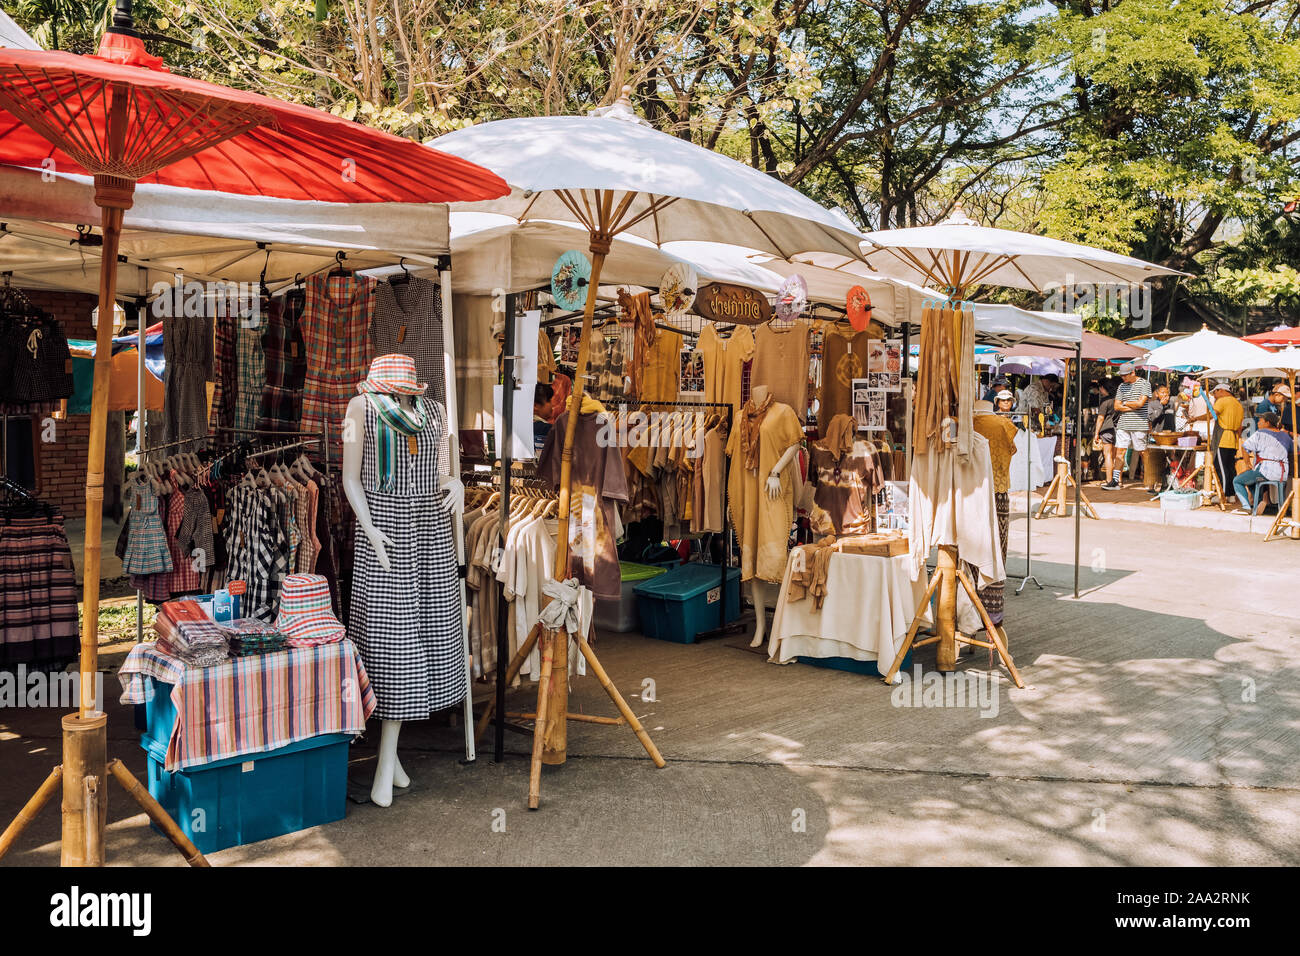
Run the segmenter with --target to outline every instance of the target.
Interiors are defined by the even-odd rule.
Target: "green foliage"
[[[1212,281],[1213,290],[1229,301],[1240,305],[1261,304],[1270,304],[1276,307],[1291,307],[1300,306],[1300,272],[1295,267],[1279,264],[1271,268],[1219,269]]]

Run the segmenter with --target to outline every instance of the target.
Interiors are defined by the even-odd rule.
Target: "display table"
[[[818,612],[811,597],[788,602],[793,559],[789,558],[776,607],[768,648],[769,659],[782,664],[800,657],[892,662],[925,592],[925,578],[911,579],[908,554],[889,557],[843,553],[834,553],[828,563],[825,601]]]
[[[165,761],[166,771],[181,770],[228,758],[274,750],[307,739],[329,734],[360,735],[377,703],[360,657],[351,641],[345,640],[314,647],[290,648],[268,654],[234,658],[211,667],[189,667],[148,641],[134,647],[117,674],[123,688],[122,703],[155,705],[150,728],[159,734],[153,725],[172,719]],[[154,680],[170,685],[170,709],[155,701]]]

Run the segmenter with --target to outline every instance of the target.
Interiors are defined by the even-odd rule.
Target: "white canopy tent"
[[[123,221],[117,297],[127,300],[148,296],[157,282],[170,286],[178,272],[188,281],[255,282],[264,273],[272,292],[308,274],[330,268],[341,251],[350,269],[363,270],[408,261],[413,268],[442,269],[445,381],[455,380],[455,329],[447,257],[450,253],[449,209],[445,204],[323,203],[240,196],[140,183]],[[21,288],[95,293],[99,286],[99,245],[92,240],[102,216],[93,201],[94,186],[89,178],[0,165],[0,272]],[[475,758],[471,700],[465,697],[466,757]],[[456,388],[446,389],[448,421],[457,422]],[[458,443],[453,433],[451,463],[453,474],[459,474]],[[144,350],[140,351],[139,372],[143,405]],[[141,448],[148,447],[141,420]]]
[[[447,206],[432,204],[365,204],[312,203],[215,193],[144,184],[138,186],[133,207],[126,212],[121,250],[120,298],[131,299],[160,282],[170,283],[177,272],[197,281],[256,281],[265,267],[272,291],[331,263],[337,250],[345,252],[350,267],[361,269],[393,263],[405,256],[413,265],[433,266],[451,251]],[[87,233],[99,224],[100,213],[93,201],[94,186],[88,177],[44,174],[38,171],[0,165],[0,271],[12,272],[13,283],[26,288],[97,292],[99,246],[78,242],[78,225]]]

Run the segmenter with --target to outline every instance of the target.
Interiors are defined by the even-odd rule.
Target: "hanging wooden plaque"
[[[700,289],[694,304],[694,312],[711,321],[744,325],[758,325],[771,320],[772,308],[765,295],[753,289],[731,284],[709,282]]]

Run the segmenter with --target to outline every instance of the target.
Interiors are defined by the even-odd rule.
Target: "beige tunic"
[[[731,505],[733,522],[741,543],[742,581],[757,577],[765,581],[780,583],[783,579],[794,507],[795,481],[795,464],[780,472],[781,494],[775,499],[769,499],[766,490],[767,478],[786,451],[803,440],[802,427],[790,406],[773,402],[759,429],[759,469],[751,472],[744,468],[740,445],[741,428],[733,428],[727,450],[732,457]]]

